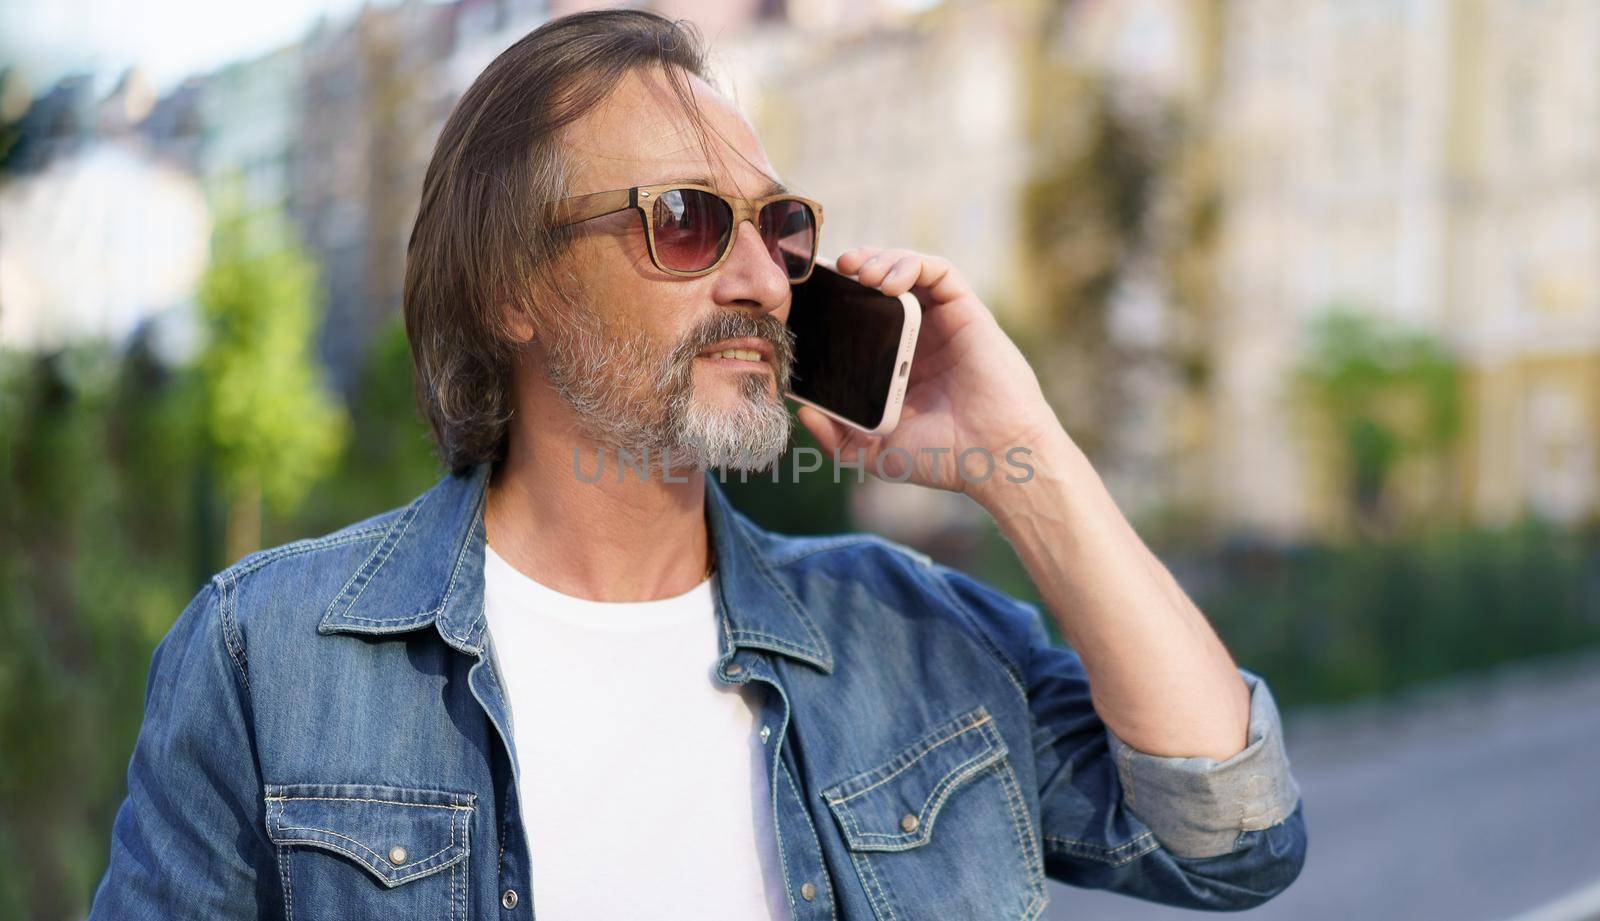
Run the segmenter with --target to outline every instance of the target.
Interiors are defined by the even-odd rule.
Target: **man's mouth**
[[[772,363],[772,346],[763,340],[755,338],[743,338],[735,340],[724,340],[714,344],[699,353],[698,357],[710,360],[716,363],[735,367],[757,365],[765,367]]]

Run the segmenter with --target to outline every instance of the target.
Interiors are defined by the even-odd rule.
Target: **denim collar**
[[[485,461],[460,474],[448,475],[405,507],[328,608],[317,630],[320,634],[341,633],[389,634],[413,630],[432,624],[451,647],[475,656],[483,651],[487,623],[483,612],[485,541],[483,514],[490,464]],[[735,647],[762,648],[804,661],[828,673],[833,670],[833,658],[829,644],[800,600],[778,579],[757,545],[761,530],[733,508],[711,475],[706,476],[707,523],[717,561],[717,580],[728,648],[723,660],[731,657]]]

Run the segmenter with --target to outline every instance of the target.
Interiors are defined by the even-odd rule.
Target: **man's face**
[[[650,259],[639,213],[631,209],[575,225],[567,266],[583,288],[571,293],[585,309],[551,320],[533,352],[546,377],[575,412],[584,431],[598,442],[649,454],[652,467],[665,450],[676,464],[758,470],[774,461],[787,446],[791,420],[783,401],[792,362],[792,343],[784,325],[790,304],[790,284],[749,222],[739,224],[726,261],[711,274],[685,279],[659,271]],[[751,127],[735,109],[699,78],[688,78],[709,125],[715,162],[708,163],[693,127],[659,70],[631,72],[607,101],[567,130],[566,143],[576,167],[572,195],[675,180],[704,179],[726,194],[758,198],[777,177]],[[715,355],[730,348],[758,351],[760,360]]]

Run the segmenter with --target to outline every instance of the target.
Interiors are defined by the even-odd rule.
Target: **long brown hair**
[[[519,40],[488,65],[455,105],[442,129],[425,176],[419,209],[408,245],[403,300],[404,319],[414,363],[416,396],[445,465],[458,475],[479,462],[503,459],[511,410],[510,364],[516,349],[506,308],[540,322],[560,322],[561,311],[578,309],[558,277],[557,261],[572,237],[568,230],[551,228],[542,218],[544,204],[571,194],[572,163],[561,140],[561,130],[598,106],[625,75],[636,68],[657,67],[664,73],[711,159],[706,123],[694,101],[688,74],[715,86],[698,28],[686,20],[673,21],[644,10],[610,9],[576,13],[551,20]]]

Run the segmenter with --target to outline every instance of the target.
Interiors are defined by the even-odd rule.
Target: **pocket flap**
[[[928,843],[940,810],[948,797],[966,782],[1007,755],[1007,747],[991,715],[982,705],[932,729],[895,757],[875,769],[856,775],[821,792],[837,820],[849,846],[855,850],[902,850]]]
[[[304,844],[335,852],[356,861],[386,886],[392,887],[430,874],[464,859],[469,854],[468,833],[476,796],[458,792],[353,784],[265,785],[266,820],[269,837],[279,845]]]

